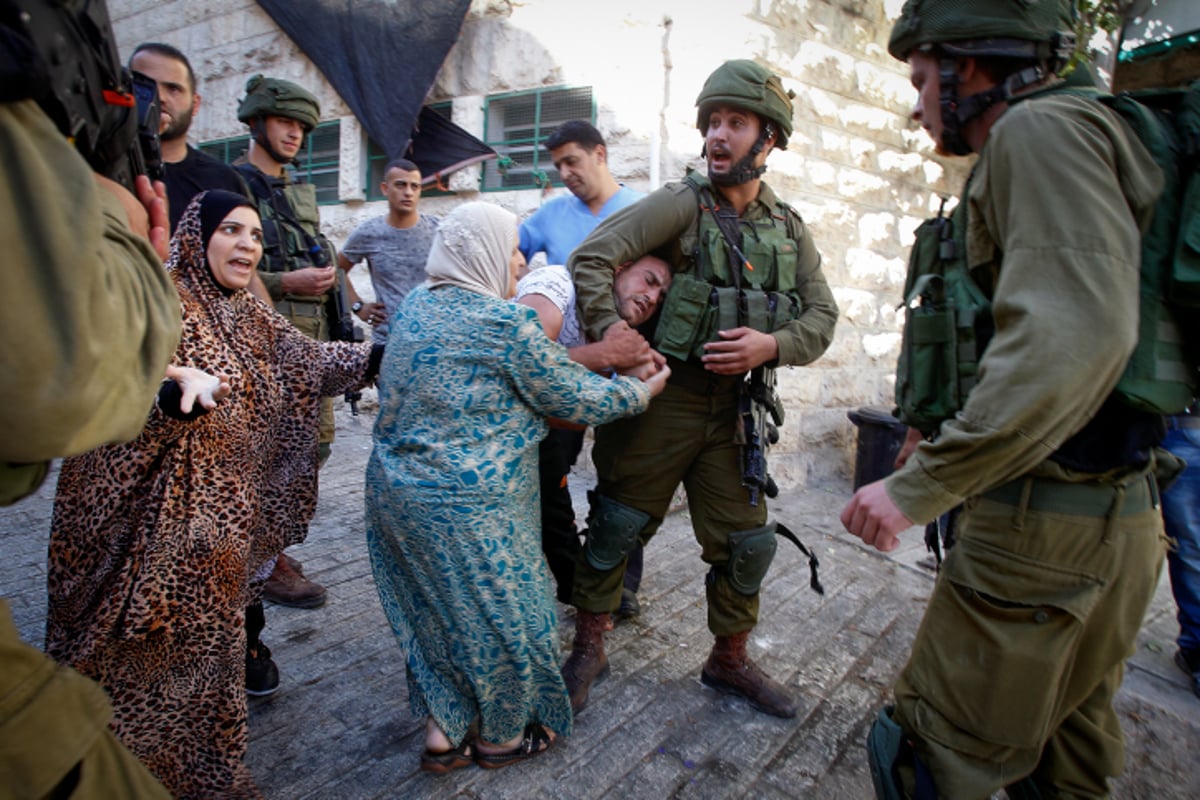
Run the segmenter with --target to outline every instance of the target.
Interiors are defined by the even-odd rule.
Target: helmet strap
[[[280,164],[288,164],[292,160],[280,153],[272,146],[266,133],[265,124],[265,117],[259,116],[253,119],[250,124],[250,129],[252,137],[258,146],[262,147],[273,160]]]
[[[1009,75],[1003,83],[960,100],[958,96],[957,58],[944,57],[939,60],[940,102],[943,129],[942,148],[955,155],[967,155],[972,151],[962,135],[962,128],[969,121],[979,116],[998,103],[1010,100],[1021,90],[1042,81],[1048,73],[1042,65],[1032,65]]]
[[[710,168],[707,175],[714,185],[732,186],[744,184],[761,177],[767,170],[766,165],[754,166],[754,161],[759,153],[763,150],[769,137],[773,131],[767,123],[761,126],[760,135],[747,155],[734,164],[727,174],[714,175]],[[702,156],[706,157],[706,146],[702,150]]]

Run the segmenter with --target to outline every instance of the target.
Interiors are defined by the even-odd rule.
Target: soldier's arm
[[[803,365],[813,362],[825,352],[832,340],[838,315],[838,307],[821,268],[821,257],[804,224],[797,215],[793,215],[788,228],[797,246],[797,264],[795,281],[802,308],[800,317],[774,333],[779,348],[778,361],[779,365]]]
[[[601,341],[608,327],[620,320],[613,298],[613,284],[616,267],[659,249],[675,240],[695,223],[698,207],[695,194],[684,184],[670,184],[657,190],[638,202],[616,212],[599,225],[571,254],[569,266],[577,291],[577,306],[581,323],[589,340]]]
[[[148,241],[131,233],[126,212],[118,197],[99,189],[93,173],[34,101],[0,104],[0,152],[4,152],[5,172],[0,184],[0,205],[9,211],[1,223],[8,289],[13,300],[0,318],[0,461],[33,462],[80,453],[105,443],[132,439],[141,430],[165,369],[178,344],[181,326],[179,301],[172,282]],[[28,186],[55,187],[54,191],[28,193]]]

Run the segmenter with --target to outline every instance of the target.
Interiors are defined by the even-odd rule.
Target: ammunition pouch
[[[745,326],[764,333],[771,333],[800,317],[801,304],[795,291],[789,293],[714,285],[685,273],[675,276],[668,290],[653,338],[653,346],[662,353],[684,361],[704,356],[704,345],[718,339],[717,332]]]
[[[761,527],[729,533],[730,557],[724,570],[730,585],[739,593],[746,596],[753,596],[757,594],[777,549],[776,527],[773,522]]]
[[[586,541],[584,550],[586,561],[592,568],[602,572],[608,572],[620,565],[636,545],[639,535],[651,520],[650,514],[618,502],[591,490],[588,494],[590,505]]]

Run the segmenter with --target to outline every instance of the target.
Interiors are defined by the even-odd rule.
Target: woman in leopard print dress
[[[377,363],[368,344],[318,342],[305,336],[245,289],[262,253],[261,224],[253,206],[237,195],[213,190],[192,200],[178,227],[167,263],[182,303],[183,337],[169,373],[180,381],[165,381],[142,435],[130,443],[106,446],[64,462],[59,479],[49,549],[47,652],[103,684],[114,702],[114,731],[176,797],[259,797],[244,761],[247,743],[244,609],[255,597],[254,575],[288,545],[301,539],[315,507],[317,483],[317,421],[320,397],[340,394],[365,382]],[[197,379],[202,390],[203,405],[188,413]]]

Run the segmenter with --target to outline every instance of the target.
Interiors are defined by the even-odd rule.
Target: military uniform
[[[984,797],[1019,780],[1039,796],[1107,797],[1107,781],[1124,767],[1123,737],[1112,703],[1160,572],[1165,547],[1151,450],[1161,432],[1161,419],[1128,409],[1110,397],[1137,342],[1140,240],[1161,187],[1161,174],[1145,149],[1114,113],[1060,80],[1015,97],[988,129],[965,194],[966,257],[974,275],[984,276],[996,330],[981,356],[978,382],[955,417],[942,423],[936,441],[923,443],[903,467],[883,482],[888,497],[908,519],[921,525],[962,502],[964,511],[895,692],[893,719],[915,752],[916,786],[925,772],[941,797]],[[1045,45],[1070,26],[1058,3],[1046,0],[1024,8],[999,2],[927,3],[911,0],[892,33],[891,54],[903,60],[920,44],[933,41],[942,76],[952,75],[953,55],[1049,58]],[[878,796],[887,797],[889,768],[880,745],[893,735],[885,712],[871,732],[871,749]],[[951,99],[968,106],[974,98]]]
[[[705,562],[712,566],[707,585],[710,630],[719,637],[749,630],[757,621],[758,593],[741,591],[731,586],[724,568],[730,558],[730,534],[763,527],[767,516],[765,502],[752,506],[748,490],[743,487],[737,437],[739,388],[744,376],[721,376],[704,369],[699,360],[700,345],[716,338],[710,327],[708,335],[694,341],[686,358],[670,357],[671,376],[666,389],[644,414],[597,428],[593,455],[598,475],[597,493],[646,514],[649,521],[635,533],[644,544],[654,535],[680,482],[686,487],[695,532]],[[712,192],[707,179],[693,173],[686,181],[669,184],[607,220],[574,251],[571,260],[581,318],[589,337],[597,340],[619,317],[613,304],[613,267],[651,252],[666,258],[676,274],[663,308],[658,330],[665,336],[681,303],[671,300],[686,275],[719,288],[733,287],[734,280],[724,240],[701,207],[700,191]],[[740,266],[742,284],[777,295],[777,319],[772,332],[779,345],[778,365],[805,365],[820,356],[831,341],[838,308],[820,270],[820,258],[799,216],[782,204],[767,184],[761,184],[760,194],[743,212],[738,223],[754,271]],[[583,556],[577,562],[573,603],[583,610],[600,613],[617,609],[624,561],[605,571],[598,570]],[[712,324],[722,329],[736,327],[713,318]]]
[[[270,177],[249,163],[239,163],[234,166],[246,180],[264,223],[264,253],[259,273],[278,311],[303,333],[318,341],[330,341],[330,331],[327,308],[328,293],[320,297],[286,294],[282,290],[282,273],[309,267],[325,267],[335,262],[332,246],[319,232],[319,216],[314,187],[310,184],[296,184],[286,178]],[[334,439],[334,426],[332,398],[322,398],[319,440],[324,460]]]
[[[82,453],[103,443],[130,439],[139,433],[180,335],[179,301],[170,280],[146,241],[130,233],[123,205],[106,191],[97,191],[93,173],[33,101],[0,105],[0,152],[4,153],[5,175],[0,184],[0,205],[8,211],[0,223],[12,302],[0,318],[0,505],[10,504],[38,486],[49,458]],[[76,797],[168,797],[167,793],[107,728],[113,712],[102,688],[20,641],[5,602],[0,601],[0,791],[7,798],[45,797],[58,787]],[[57,187],[30,195],[24,187]]]

